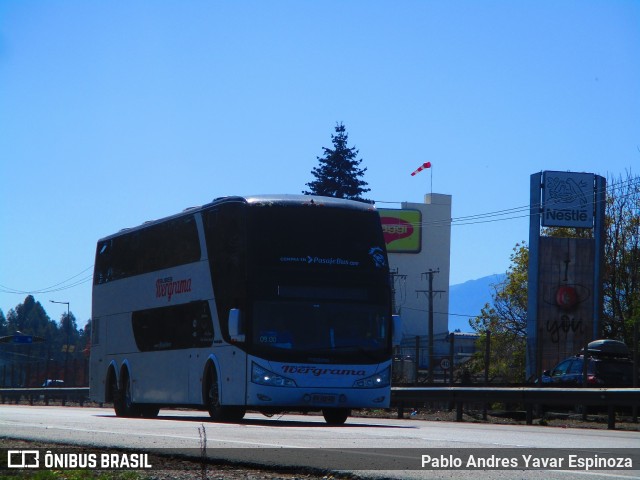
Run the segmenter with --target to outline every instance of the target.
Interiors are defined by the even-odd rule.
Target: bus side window
[[[150,309],[133,312],[132,317],[132,324],[136,345],[140,351],[152,351],[210,347],[213,343],[213,325],[208,302],[203,301],[184,304]]]

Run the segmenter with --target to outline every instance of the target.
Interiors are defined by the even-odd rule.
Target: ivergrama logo
[[[173,281],[173,277],[168,277],[163,279],[158,279],[156,282],[156,297],[159,298],[167,297],[167,301],[171,301],[171,298],[175,295],[191,292],[192,279],[190,278]]]
[[[337,368],[325,368],[313,366],[309,366],[283,365],[281,368],[284,373],[295,374],[319,376],[329,375],[336,376],[364,376],[367,372],[364,370],[347,369]]]

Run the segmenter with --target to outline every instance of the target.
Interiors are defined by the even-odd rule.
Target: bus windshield
[[[366,361],[378,361],[389,354],[389,321],[386,310],[380,306],[353,303],[293,301],[286,302],[280,301],[257,301],[253,307],[250,340],[253,351],[271,357],[281,355],[314,361],[324,360],[328,363],[359,359]]]

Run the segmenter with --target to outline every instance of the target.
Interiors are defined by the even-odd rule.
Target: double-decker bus
[[[207,410],[214,421],[239,421],[248,409],[268,414],[289,411],[321,411],[328,424],[344,424],[353,408],[389,407],[393,324],[387,256],[379,216],[374,206],[365,203],[324,197],[293,195],[264,195],[245,197],[224,197],[202,206],[100,239],[97,244],[93,285],[90,375],[91,398],[98,402],[112,402],[117,416],[155,417],[161,408],[178,406]]]

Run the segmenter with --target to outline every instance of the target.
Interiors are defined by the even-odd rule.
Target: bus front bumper
[[[390,387],[362,389],[350,388],[328,388],[316,387],[312,388],[296,387],[292,388],[258,385],[250,383],[247,392],[247,407],[298,408],[304,410],[316,410],[324,408],[388,408],[390,403]]]

